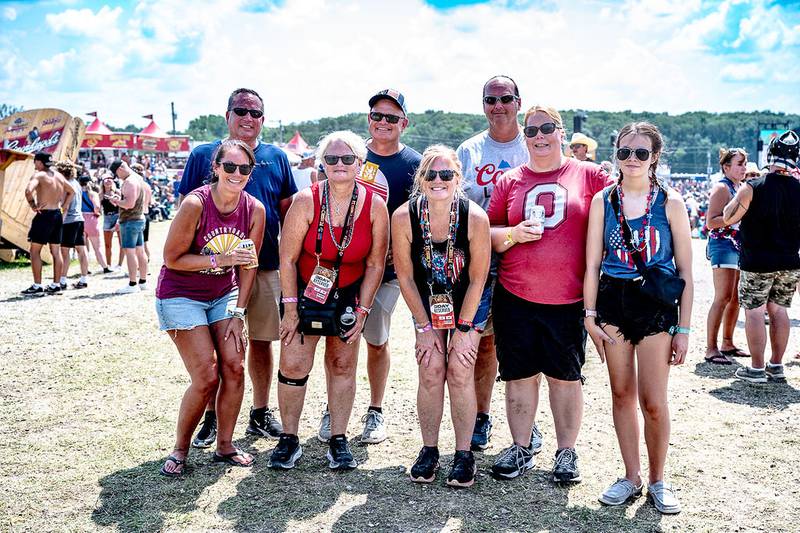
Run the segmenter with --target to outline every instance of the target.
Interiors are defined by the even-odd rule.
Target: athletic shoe
[[[486,413],[479,413],[476,417],[473,433],[470,446],[471,450],[475,451],[484,450],[488,447],[492,432],[492,416]]]
[[[148,285],[146,281],[145,283],[138,283],[138,287],[140,291],[145,291],[148,289]]]
[[[134,293],[139,291],[138,287],[135,285],[129,285],[129,284],[122,287],[120,288],[115,291],[115,294],[129,294]]]
[[[65,282],[60,282],[59,285],[61,290],[67,290],[67,283]]]
[[[386,428],[383,414],[373,410],[368,410],[367,414],[362,417],[362,421],[365,424],[361,439],[361,443],[379,443],[383,441],[387,438]]]
[[[50,284],[52,285],[48,285],[45,289],[46,294],[55,294],[59,292],[61,292],[62,288],[59,284]]]
[[[216,441],[217,429],[217,421],[215,411],[206,411],[204,417],[201,427],[191,444],[192,447],[197,448],[208,448]]]
[[[429,483],[434,481],[436,473],[440,466],[439,459],[439,452],[438,447],[430,447],[424,446],[421,450],[415,462],[410,471],[410,477],[411,481],[419,483]]]
[[[642,481],[637,487],[626,478],[619,478],[599,496],[598,500],[603,504],[611,506],[621,505],[632,499],[637,498],[642,495],[643,485]]]
[[[103,269],[103,274],[107,274],[112,273],[115,271],[112,269],[107,267]]]
[[[543,441],[543,436],[535,421],[532,429],[530,447],[531,451],[534,455],[540,453],[542,449]]]
[[[22,291],[21,290],[21,294],[26,295],[43,294],[45,290],[42,286],[36,287],[35,285],[31,285],[30,287]]]
[[[335,438],[331,438],[329,442],[329,449],[326,456],[329,461],[329,469],[350,470],[356,468],[358,464],[352,454],[346,437],[340,436]]]
[[[768,383],[767,375],[765,369],[754,369],[749,366],[745,366],[735,370],[735,378],[752,383]]]
[[[250,409],[249,424],[246,429],[246,433],[265,437],[279,438],[283,430],[281,423],[277,419],[271,409],[264,408],[263,410]]]
[[[562,448],[557,451],[554,464],[553,473],[553,482],[580,482],[582,479],[577,464],[577,455],[574,448]]]
[[[648,495],[653,502],[657,510],[663,514],[675,514],[680,513],[681,509],[680,504],[676,496],[672,485],[661,481],[648,485]]]
[[[299,460],[303,453],[297,435],[280,434],[278,443],[272,452],[269,460],[268,467],[275,469],[282,469],[286,470],[294,468],[295,464]]]
[[[322,414],[319,426],[318,433],[317,437],[320,442],[327,443],[329,442],[331,435],[331,423],[329,410],[325,409]]]
[[[452,487],[463,488],[473,486],[477,469],[472,451],[456,451],[454,456],[453,463],[447,479],[447,485]]]
[[[86,282],[78,281],[72,285],[74,289],[83,289],[88,287],[88,285]]]
[[[491,469],[493,476],[503,479],[513,479],[523,474],[532,468],[535,464],[532,452],[529,448],[523,447],[513,443],[510,447],[505,450],[496,460]]]
[[[785,382],[786,380],[784,372],[784,368],[782,364],[775,364],[767,363],[766,366],[765,371],[768,381],[777,382]]]

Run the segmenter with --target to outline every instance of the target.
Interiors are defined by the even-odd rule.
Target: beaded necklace
[[[446,291],[450,293],[452,282],[456,280],[455,271],[455,244],[458,226],[458,200],[456,197],[451,205],[449,220],[446,259],[444,267],[444,274],[446,281]],[[430,215],[427,197],[423,195],[420,201],[420,223],[424,246],[425,261],[429,264],[426,270],[427,276],[427,282],[432,295],[433,293],[433,271],[436,268],[433,263],[433,253],[432,234],[430,222]]]
[[[652,216],[651,209],[653,194],[656,187],[651,184],[646,201],[646,211],[642,218],[642,226],[636,243],[630,242],[633,246],[633,252],[641,253],[647,247],[650,224]],[[623,224],[627,225],[632,237],[633,231],[628,222],[627,217],[625,217],[623,208],[624,196],[623,188],[620,183],[617,188],[619,199],[619,212],[618,216],[619,224],[618,229],[623,243],[626,241],[623,230]]]

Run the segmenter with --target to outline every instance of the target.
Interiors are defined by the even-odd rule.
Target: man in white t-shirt
[[[462,165],[464,193],[486,211],[498,177],[509,170],[524,164],[529,160],[529,154],[517,116],[521,108],[519,90],[514,80],[507,76],[501,75],[491,78],[484,84],[482,97],[483,110],[488,122],[488,128],[463,142],[456,151]],[[474,376],[478,411],[471,446],[473,450],[482,450],[488,446],[491,435],[492,421],[489,413],[493,387],[498,370],[491,315],[486,323],[474,325],[484,330],[479,347]],[[479,307],[490,307],[496,271],[494,257],[491,270]],[[541,448],[540,435],[535,425],[532,436],[533,449],[537,451]]]
[[[301,161],[297,166],[292,168],[292,174],[298,191],[310,186],[311,184],[316,182],[318,178],[315,166],[315,153],[312,149],[303,153]]]

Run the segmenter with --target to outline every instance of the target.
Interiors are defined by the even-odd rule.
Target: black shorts
[[[144,243],[149,241],[149,237],[150,221],[149,215],[145,215],[145,227],[143,231],[143,239]]]
[[[555,305],[533,303],[513,295],[498,282],[495,287],[492,305],[496,349],[501,380],[508,381],[529,378],[541,373],[549,377],[565,381],[583,380],[581,369],[585,361],[586,332],[583,323],[583,302]]]
[[[85,246],[84,235],[84,221],[78,221],[76,222],[63,224],[62,231],[62,238],[61,243],[62,247],[73,248],[76,246]]]
[[[641,280],[624,279],[603,275],[600,279],[596,306],[597,310],[597,321],[599,325],[608,324],[615,326],[627,341],[636,346],[645,337],[667,331],[678,323],[678,307],[662,305],[640,291]]]
[[[44,245],[49,244],[60,244],[62,239],[62,229],[63,219],[61,211],[57,209],[52,209],[41,211],[34,216],[31,227],[28,234],[28,240],[33,243]]]

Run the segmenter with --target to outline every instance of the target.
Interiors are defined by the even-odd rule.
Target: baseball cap
[[[51,154],[44,152],[40,151],[35,154],[34,160],[42,162],[46,166],[51,166],[52,164]]]
[[[374,106],[376,102],[382,99],[389,99],[398,105],[406,115],[407,111],[403,94],[396,90],[392,89],[385,89],[380,91],[370,98],[368,104],[370,108]]]
[[[123,162],[120,160],[114,160],[109,167],[109,169],[115,177],[118,169],[122,166]]]

